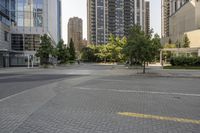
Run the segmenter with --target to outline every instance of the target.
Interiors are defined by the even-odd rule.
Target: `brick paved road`
[[[5,75],[1,77],[0,86],[1,90],[8,89],[16,83],[22,83],[23,78],[27,80],[22,86],[30,86],[23,89],[25,90],[19,91],[0,99],[0,133],[199,133],[200,129],[200,124],[198,123],[200,119],[200,95],[199,78],[189,78],[152,75],[137,75],[134,70],[128,70],[120,66],[83,65],[67,69],[63,68],[47,70],[42,70],[38,73],[26,73],[26,75],[13,75],[12,73],[8,76]],[[136,115],[120,115],[119,112],[129,112]],[[31,82],[27,79],[35,79],[39,84],[35,86],[35,82]],[[67,76],[70,74],[77,75],[72,77]],[[19,89],[22,87],[17,85],[15,89]],[[6,81],[12,78],[12,82]],[[186,120],[190,120],[188,123]],[[181,117],[182,119],[178,121]]]

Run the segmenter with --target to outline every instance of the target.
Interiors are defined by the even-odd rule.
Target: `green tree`
[[[69,50],[64,43],[63,39],[62,41],[61,39],[58,43],[57,48],[57,57],[61,64],[66,63],[67,63],[68,59],[69,61],[70,55]]]
[[[99,45],[95,47],[97,48],[97,50],[95,55],[98,55],[96,56],[105,62],[106,62],[106,61],[111,59],[111,49],[112,49],[110,45]]]
[[[172,42],[171,38],[169,38],[168,43],[168,44],[172,44]]]
[[[185,34],[183,40],[183,47],[186,48],[190,47],[190,41],[187,35],[188,34]]]
[[[153,60],[155,56],[155,52],[157,51],[157,48],[155,48],[150,37],[150,35],[145,34],[145,32],[141,30],[141,27],[137,25],[134,25],[130,30],[129,35],[127,40],[127,44],[124,48],[124,52],[129,58],[131,65],[135,63],[138,63],[143,65],[143,73],[145,73],[146,65],[146,63],[151,61]]]
[[[128,38],[124,37],[120,40],[120,50],[119,57],[120,61],[121,61],[125,62],[126,60],[126,56],[123,51],[123,49],[127,44],[127,39]]]
[[[110,61],[116,62],[118,60],[118,56],[119,52],[117,51],[117,47],[119,46],[117,46],[119,42],[119,38],[117,38],[113,35],[111,34],[109,38],[108,44],[103,46],[106,47],[103,49],[107,50],[105,52],[108,56],[109,58],[110,56]]]
[[[71,37],[69,47],[70,59],[71,60],[75,60],[76,56],[75,51],[74,43]]]
[[[178,39],[175,43],[176,44],[176,48],[181,48],[181,43]]]
[[[107,44],[105,45],[100,46],[99,48],[100,54],[99,53],[100,58],[104,58],[104,61],[106,61],[106,59],[109,59],[109,61],[116,62],[124,61],[125,56],[124,55],[122,51],[124,46],[125,46],[127,42],[126,37],[121,38],[117,37],[115,37],[115,36],[111,34],[109,38],[109,40]]]
[[[82,49],[81,52],[81,59],[88,62],[95,62],[99,59],[98,58],[96,54],[96,50],[97,51],[96,47],[92,45],[88,46]]]
[[[163,55],[165,59],[170,59],[172,56],[172,52],[170,51],[165,51],[164,50]],[[168,49],[173,48],[177,48],[176,44],[166,44],[165,43],[164,48]]]
[[[176,45],[174,44],[166,44],[165,43],[164,48],[176,48]]]
[[[109,40],[107,44],[103,45],[95,45],[97,46],[91,45],[83,49],[81,53],[81,57],[83,60],[94,61],[95,58],[95,61],[102,61],[106,62],[109,61],[116,62],[123,61],[125,60],[125,56],[123,52],[122,53],[123,47],[127,44],[127,40],[126,37],[120,38],[115,36],[111,34],[109,38]],[[90,55],[91,57],[91,58],[89,57]]]
[[[49,62],[49,58],[50,56],[54,56],[55,55],[55,51],[53,45],[52,47],[50,36],[49,38],[46,34],[42,36],[41,37],[41,41],[39,50],[37,50],[36,55],[36,56],[40,58],[40,61],[41,65],[46,64],[50,63]]]
[[[161,44],[161,40],[159,35],[157,34],[155,34],[152,40],[152,45],[153,51],[156,53],[152,53],[153,55],[151,56],[154,56],[156,60],[159,59],[160,55],[160,51],[158,51],[162,48]]]

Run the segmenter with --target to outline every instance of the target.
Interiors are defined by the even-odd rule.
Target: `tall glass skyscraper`
[[[23,51],[36,51],[39,47],[40,40],[40,36],[44,34],[48,34],[51,38],[53,43],[56,44],[61,38],[61,8],[60,0],[15,0],[15,7],[11,9],[11,13],[15,21],[15,22],[12,23],[11,45],[12,50]]]
[[[0,22],[1,26],[0,27],[4,26],[5,27],[1,29],[1,36],[0,41],[5,43],[0,43],[0,49],[7,49],[7,51],[15,52],[18,51],[22,53],[23,54],[30,54],[34,55],[39,48],[40,40],[40,36],[46,34],[50,37],[52,41],[52,45],[56,45],[61,38],[61,0],[0,0]]]
[[[11,11],[12,17],[13,17],[15,21],[14,26],[23,27],[42,27],[43,25],[43,1],[41,0],[15,0],[15,6],[11,7]]]
[[[11,11],[10,9],[11,15],[14,21],[11,24],[11,30],[12,28],[11,37],[11,49],[17,51],[36,51],[39,47],[40,39],[40,35],[45,34],[41,32],[37,33],[35,31],[39,30],[44,29],[44,19],[45,15],[44,6],[44,1],[42,0],[12,0],[15,4],[15,6],[11,7]]]

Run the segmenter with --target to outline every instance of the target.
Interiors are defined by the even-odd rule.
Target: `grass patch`
[[[189,69],[196,70],[200,70],[200,66],[165,66],[162,68],[167,69]]]

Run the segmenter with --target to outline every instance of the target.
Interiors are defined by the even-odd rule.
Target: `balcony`
[[[0,14],[9,19],[9,10],[4,7],[0,4]]]

